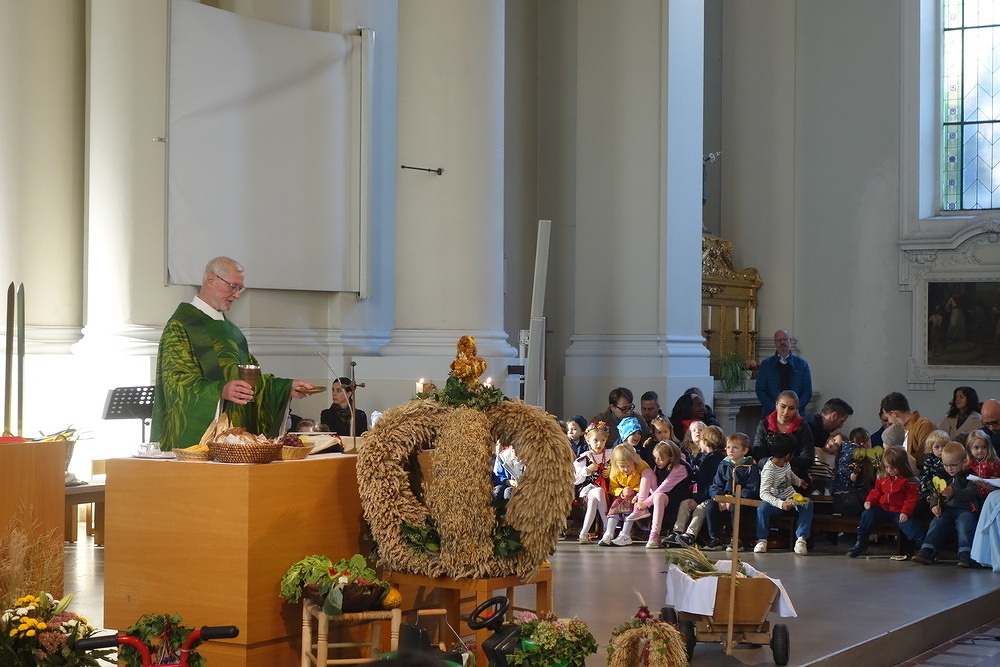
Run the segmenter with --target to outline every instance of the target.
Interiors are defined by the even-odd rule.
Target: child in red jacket
[[[919,483],[907,453],[902,448],[888,447],[884,453],[882,463],[883,476],[878,478],[866,498],[857,533],[857,542],[846,554],[853,559],[866,552],[868,548],[868,536],[873,525],[877,523],[888,522],[894,523],[909,539],[920,544],[924,538],[925,530],[922,524],[912,518],[920,495]]]

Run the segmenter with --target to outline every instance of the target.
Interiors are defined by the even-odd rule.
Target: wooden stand
[[[390,634],[389,651],[397,651],[401,621],[401,613],[399,609],[353,613],[347,613],[334,617],[327,616],[318,605],[304,600],[302,615],[302,654],[301,667],[326,667],[330,665],[356,665],[375,661],[382,650],[381,624],[385,622],[390,623]],[[330,625],[357,625],[364,624],[369,626],[368,641],[352,641],[330,642],[328,634]],[[353,648],[364,649],[367,655],[356,658],[329,658],[329,649]],[[313,641],[312,621],[315,617],[317,624],[316,642]]]
[[[64,507],[66,452],[66,441],[28,442],[0,443],[0,533],[5,533],[14,518],[26,529],[36,526],[29,537],[33,540],[50,539],[61,551]],[[62,597],[62,559],[59,558],[59,583],[58,588],[47,592]]]
[[[308,554],[325,554],[335,561],[361,551],[361,510],[357,490],[354,455],[318,455],[303,460],[254,465],[182,462],[169,460],[113,459],[107,465],[105,575],[105,626],[123,630],[145,613],[178,613],[188,625],[237,625],[241,631],[237,639],[207,642],[198,649],[212,667],[297,667],[300,663],[301,609],[279,599],[280,578],[290,565]]]
[[[515,608],[515,587],[530,585],[535,586],[535,612],[553,611],[552,568],[542,568],[532,581],[524,581],[517,576],[471,579],[434,578],[418,575],[394,572],[389,572],[384,575],[389,582],[400,588],[404,597],[403,608],[407,610],[423,606],[423,598],[435,589],[439,590],[442,598],[440,605],[447,610],[448,623],[463,636],[472,632],[464,624],[461,617],[462,593],[473,593],[472,607],[478,606],[493,596],[496,591],[503,590],[511,603],[509,614],[511,619]],[[485,640],[493,634],[488,628],[475,631],[476,665],[487,665],[486,658],[481,648]]]
[[[104,546],[105,512],[105,484],[88,484],[65,489],[65,515],[64,538],[66,542],[77,542],[79,517],[77,509],[78,505],[94,505],[94,527],[93,532],[96,546]]]

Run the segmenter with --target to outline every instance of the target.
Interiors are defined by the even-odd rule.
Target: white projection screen
[[[229,255],[245,265],[247,286],[255,288],[361,292],[363,184],[361,37],[297,29],[253,19],[188,0],[171,1],[167,154],[167,257],[168,283],[200,285],[206,260],[219,255]]]

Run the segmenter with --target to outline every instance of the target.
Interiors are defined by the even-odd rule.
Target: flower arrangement
[[[608,649],[608,667],[633,667],[637,665],[648,667],[673,667],[687,665],[688,659],[684,639],[674,624],[655,618],[650,612],[641,595],[636,592],[640,602],[640,606],[636,614],[628,621],[618,626],[613,630]]]
[[[88,624],[87,620],[67,610],[73,595],[66,595],[61,601],[41,591],[37,596],[28,594],[16,600],[13,607],[4,611],[0,617],[0,663],[6,667],[65,666],[79,666],[94,667],[102,662],[114,663],[106,657],[112,650],[82,652],[75,647],[77,641],[94,633],[94,628]]]
[[[449,376],[444,389],[438,389],[431,384],[429,391],[418,393],[416,398],[430,398],[444,405],[452,407],[468,407],[481,410],[507,399],[500,389],[489,384],[482,384],[479,379],[487,367],[487,362],[479,356],[474,337],[464,334],[458,340],[455,360],[451,362]]]
[[[323,612],[332,617],[348,612],[374,608],[381,602],[389,588],[389,584],[379,579],[375,570],[370,568],[362,555],[356,554],[349,559],[343,559],[334,564],[329,557],[317,555],[308,556],[291,565],[281,579],[280,596],[290,603],[298,603],[304,595],[314,596],[322,601]]]
[[[147,614],[140,617],[135,624],[126,629],[124,633],[142,641],[150,650],[153,664],[161,664],[178,662],[180,649],[195,628],[184,624],[180,615],[156,614]],[[126,645],[119,648],[119,661],[125,667],[142,667],[143,663],[138,650],[130,646]],[[193,667],[201,667],[205,662],[204,657],[192,650],[188,655],[188,666]]]
[[[876,472],[880,473],[884,449],[881,445],[868,448],[858,447],[852,454],[853,463],[851,465],[853,471],[860,473],[862,467],[866,460],[870,461]]]
[[[560,619],[550,612],[544,612],[539,615],[525,611],[515,615],[515,623],[521,626],[521,645],[509,658],[510,664],[526,667],[553,667],[558,666],[571,667],[583,665],[586,658],[597,652],[597,641],[584,621],[577,618],[567,619]]]

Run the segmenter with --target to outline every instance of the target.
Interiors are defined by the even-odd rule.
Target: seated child
[[[974,567],[971,557],[972,544],[981,505],[976,484],[968,479],[969,474],[967,452],[958,442],[951,442],[944,447],[941,456],[944,472],[936,478],[948,483],[942,491],[935,489],[929,500],[931,511],[934,515],[921,548],[913,557],[914,562],[929,565],[937,562],[939,558],[938,552],[943,541],[953,529],[957,531],[958,553],[958,566],[966,568]]]
[[[636,451],[640,444],[642,437],[642,432],[640,424],[637,418],[633,417],[626,417],[619,422],[618,429],[620,439],[618,444],[630,444]]]
[[[911,458],[904,449],[894,446],[885,447],[882,463],[883,476],[877,478],[872,489],[866,497],[857,532],[856,544],[848,550],[847,555],[854,559],[868,550],[868,538],[872,525],[881,522],[893,522],[910,540],[922,542],[924,537],[924,528],[920,522],[911,518],[921,494]]]
[[[750,453],[751,444],[747,435],[743,433],[735,433],[727,438],[725,448],[726,456],[719,466],[715,477],[709,490],[709,496],[713,498],[720,495],[734,495],[736,485],[741,487],[740,497],[747,499],[759,499],[760,470]],[[740,533],[735,523],[735,506],[730,503],[718,503],[719,511],[729,511],[733,519],[734,533]]]
[[[493,481],[494,485],[493,498],[494,504],[500,504],[504,501],[509,500],[524,470],[524,465],[516,456],[513,446],[500,447],[498,443],[498,451],[495,457],[493,467]]]
[[[921,496],[928,503],[936,493],[933,486],[932,479],[936,477],[944,478],[945,472],[942,466],[941,454],[950,440],[947,431],[938,429],[930,433],[925,440],[925,456],[921,468],[920,482]]]
[[[703,421],[695,421],[690,424],[681,441],[680,446],[681,450],[688,458],[689,462],[693,463],[704,454],[701,441],[702,435],[707,426]],[[693,467],[697,468],[697,464]]]
[[[579,542],[584,544],[592,541],[590,531],[595,522],[598,512],[603,516],[608,512],[608,480],[610,473],[610,455],[605,448],[609,434],[609,427],[604,421],[590,422],[585,431],[584,438],[588,445],[588,451],[574,461],[576,491],[578,496],[586,505],[585,516],[579,537]]]
[[[798,513],[794,550],[795,554],[804,555],[808,553],[807,541],[810,536],[813,511],[813,503],[796,504],[792,499],[795,492],[794,486],[803,486],[803,482],[792,470],[791,463],[799,444],[795,436],[785,433],[777,433],[771,445],[770,457],[766,461],[761,471],[760,492],[761,503],[757,511],[756,543],[753,553],[765,553],[767,549],[767,538],[769,533],[771,517],[777,514],[787,514]]]
[[[694,544],[703,525],[707,526],[708,538],[704,548],[711,550],[718,550],[724,546],[718,532],[718,508],[708,493],[720,464],[724,458],[725,434],[719,426],[709,426],[700,431],[701,453],[695,463],[695,488],[692,498],[680,503],[673,533],[664,539],[670,546],[688,547]],[[688,432],[694,429],[699,422],[694,422]]]
[[[598,546],[629,546],[632,542],[631,535],[636,519],[631,517],[636,499],[642,482],[651,487],[655,479],[652,472],[635,451],[632,445],[627,442],[623,442],[612,449],[609,482],[609,491],[613,500],[607,515],[607,526]],[[613,537],[615,529],[623,516],[624,523],[617,537]]]
[[[973,475],[985,479],[993,479],[1000,478],[1000,461],[992,445],[990,437],[984,430],[976,430],[968,434],[966,445],[968,456],[968,465]],[[980,482],[979,487],[979,499],[985,499],[986,495],[996,488]]]
[[[681,502],[691,498],[694,479],[694,471],[684,459],[678,446],[666,439],[656,444],[653,451],[654,463],[652,470],[655,479],[652,488],[645,483],[645,478],[641,481],[639,493],[630,519],[637,520],[650,516],[648,508],[652,507],[652,524],[646,548],[653,549],[659,548],[660,534],[665,512],[668,506],[676,506]]]
[[[586,453],[588,446],[584,437],[584,434],[587,428],[587,422],[581,415],[576,415],[566,421],[566,431],[569,442],[576,458]]]
[[[851,517],[859,516],[862,512],[864,499],[874,483],[875,471],[872,459],[867,455],[872,443],[868,431],[858,426],[850,432],[848,442],[841,439],[834,472],[832,494],[834,514]]]

